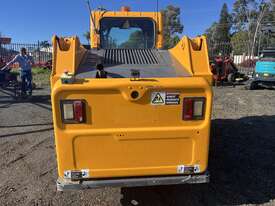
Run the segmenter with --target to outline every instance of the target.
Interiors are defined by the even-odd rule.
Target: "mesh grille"
[[[158,53],[156,49],[107,49],[105,50],[104,51],[104,64],[110,65],[119,64],[158,64],[160,63]]]

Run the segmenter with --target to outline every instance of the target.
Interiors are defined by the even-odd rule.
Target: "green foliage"
[[[48,69],[43,68],[39,67],[36,67],[32,68],[32,73],[35,74],[48,74],[52,72]]]
[[[144,37],[142,31],[136,31],[132,33],[131,33],[127,42],[122,43],[119,47],[124,48],[146,48],[145,46],[145,42]]]
[[[242,31],[247,32],[247,40],[248,50],[247,54],[250,55],[256,55],[259,42],[260,31],[264,21],[268,21],[272,20],[271,10],[271,6],[269,1],[259,0],[236,0],[236,1],[233,7],[233,14],[234,18],[235,28],[237,32],[241,32]]]
[[[110,38],[108,41],[108,48],[118,48],[117,40],[115,39]]]
[[[51,70],[42,68],[40,67],[33,67],[32,69],[33,81],[36,85],[43,86],[49,86],[50,84],[50,80]],[[11,73],[18,75],[20,74],[20,73],[18,69],[14,69],[10,71],[12,72]]]
[[[219,42],[230,42],[230,38],[231,22],[231,15],[229,14],[228,7],[226,3],[224,3],[220,14],[220,18],[219,23],[215,26],[217,27],[216,40]]]
[[[257,4],[256,0],[236,0],[233,6],[233,11],[232,13],[234,25],[234,29],[237,31],[249,30],[248,29],[247,27],[249,27],[248,23],[251,22],[257,18]]]
[[[179,7],[171,6],[173,5],[168,5],[165,9],[161,11],[163,16],[164,29],[163,34],[164,32],[164,49],[168,49],[173,47],[180,41],[180,37],[177,35],[182,33],[184,27],[181,22],[180,17],[181,12]]]
[[[230,53],[231,49],[228,46],[229,43],[232,47],[232,52],[235,54],[241,54],[245,53],[248,55],[256,55],[259,47],[260,37],[260,35],[262,39],[262,43],[260,46],[264,47],[268,46],[268,42],[266,35],[265,36],[260,33],[266,22],[273,22],[274,26],[275,16],[275,0],[235,0],[233,6],[232,13],[230,14],[226,5],[224,4],[221,12],[220,19],[218,23],[214,22],[210,28],[206,30],[206,33],[211,50],[215,53],[219,52],[223,47],[226,47],[230,50],[226,53]],[[269,42],[273,42],[272,37]]]
[[[210,27],[206,30],[205,35],[206,35],[209,42],[215,42],[216,40],[217,32],[217,28],[218,24],[219,23],[215,22],[210,26],[212,27]]]
[[[40,46],[43,48],[48,48],[52,45],[46,40],[44,41],[39,42]]]
[[[86,31],[83,35],[87,41],[88,44],[90,44],[90,31]]]
[[[48,69],[41,68],[39,67],[34,67],[36,68],[32,68],[33,77],[33,81],[36,85],[41,86],[48,86],[50,83],[50,79],[51,71]]]
[[[248,52],[247,41],[248,37],[248,33],[245,31],[239,31],[241,32],[236,32],[236,33],[232,35],[231,42],[231,44],[233,49],[233,53],[236,55],[241,55]]]
[[[212,54],[215,55],[220,53],[224,55],[229,55],[231,51],[231,47],[230,44],[226,44],[226,50],[225,47],[224,42],[228,43],[230,42],[231,36],[231,32],[230,34],[231,28],[231,16],[228,10],[228,8],[227,4],[223,4],[220,14],[220,18],[218,23],[214,22],[211,27],[206,30],[206,35],[208,39],[208,44],[210,45]]]

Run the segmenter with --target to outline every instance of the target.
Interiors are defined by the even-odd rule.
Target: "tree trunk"
[[[257,21],[256,29],[254,35],[253,42],[251,50],[251,54],[253,55],[254,58],[255,49],[255,46],[256,42],[259,29],[263,18],[265,13],[266,7],[265,5],[263,9],[260,13]]]

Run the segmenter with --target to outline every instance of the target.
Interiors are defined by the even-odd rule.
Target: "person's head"
[[[21,55],[26,55],[27,53],[27,52],[26,48],[21,48],[20,53],[21,51]]]
[[[97,70],[102,71],[104,70],[104,66],[101,64],[97,64],[96,67]]]

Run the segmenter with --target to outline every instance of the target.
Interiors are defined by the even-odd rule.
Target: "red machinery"
[[[224,84],[222,83],[227,82],[234,85],[235,82],[246,81],[248,78],[243,74],[239,72],[236,66],[231,58],[227,56],[225,57],[220,56],[216,56],[214,60],[214,61],[211,62],[211,71],[212,71],[215,84],[216,85],[219,83]]]

